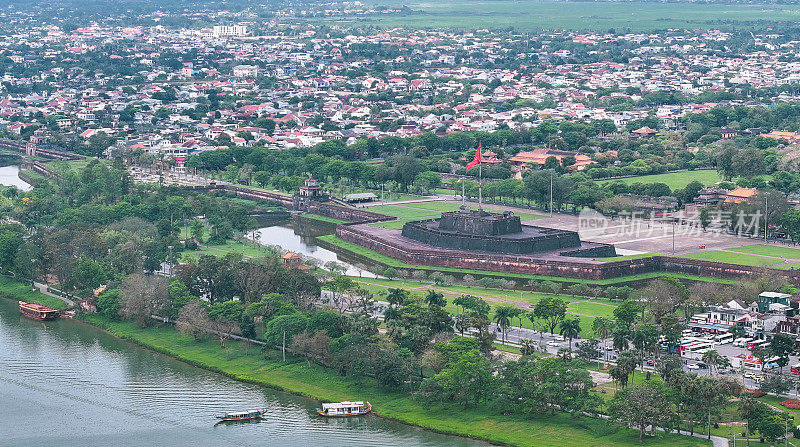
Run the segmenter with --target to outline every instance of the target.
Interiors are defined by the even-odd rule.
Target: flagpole
[[[461,177],[462,189],[462,208],[465,209],[466,209],[465,193],[465,177],[463,176]]]
[[[482,158],[482,154],[481,156],[478,163],[479,169],[479,210],[482,210]]]

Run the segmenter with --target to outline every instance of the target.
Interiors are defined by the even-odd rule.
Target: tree
[[[559,298],[550,296],[545,296],[535,305],[533,313],[539,319],[543,320],[550,333],[553,334],[557,325],[564,319],[567,307],[565,302]]]
[[[444,297],[442,293],[432,290],[428,290],[426,294],[424,299],[428,306],[437,306],[442,307],[446,306],[447,302]]]
[[[167,280],[161,277],[141,274],[134,274],[126,277],[120,287],[122,302],[120,313],[123,317],[135,320],[137,324],[143,327],[147,326],[153,321],[151,317],[158,314],[163,308],[169,304],[169,296],[167,290]]]
[[[391,280],[397,277],[398,276],[398,272],[395,268],[391,267],[387,267],[383,272],[383,276]]]
[[[193,300],[181,308],[176,323],[177,329],[183,334],[192,336],[197,341],[203,333],[208,333],[211,328],[211,321],[208,317],[207,311],[199,300]]]
[[[661,318],[674,312],[689,296],[689,291],[680,281],[674,278],[659,278],[650,282],[646,288],[642,291],[641,295],[654,318],[657,324],[661,322]]]
[[[306,358],[309,368],[312,362],[323,361],[328,357],[331,338],[326,331],[321,330],[311,335],[306,331],[301,332],[293,337],[290,346],[293,352]]]
[[[592,327],[595,334],[602,340],[607,340],[614,330],[614,323],[611,319],[603,317],[596,317],[593,322]],[[605,350],[606,354],[609,351]]]
[[[505,344],[506,336],[506,332],[509,326],[511,326],[511,320],[513,317],[513,309],[516,307],[509,305],[501,305],[495,309],[495,321],[499,328],[501,329],[503,337],[502,338],[503,345]]]
[[[434,376],[436,384],[440,387],[443,400],[460,401],[466,409],[472,403],[478,404],[482,397],[488,397],[495,385],[491,365],[488,359],[476,349],[471,349],[457,353],[454,357],[441,372]]]
[[[560,322],[560,334],[565,337],[569,340],[569,350],[572,346],[572,340],[578,337],[580,333],[580,318],[574,318],[572,319],[565,319]]]
[[[308,324],[308,318],[301,314],[297,313],[278,316],[274,318],[267,323],[263,337],[264,341],[273,347],[282,346],[285,339],[286,346],[290,346],[295,335],[305,331]]]
[[[599,342],[595,337],[582,341],[578,347],[578,357],[588,361],[593,360],[601,356],[598,352]]]
[[[783,375],[769,374],[768,373],[759,387],[761,391],[778,395],[787,393],[793,386],[793,381]]]
[[[640,304],[631,300],[624,300],[618,307],[614,309],[613,314],[619,324],[628,327],[630,327],[639,315],[642,309]]]
[[[699,216],[699,220],[701,227],[703,231],[707,231],[706,230],[711,222],[711,218],[710,211],[706,208],[704,207],[700,212]]]
[[[390,305],[395,306],[399,306],[403,305],[408,298],[410,294],[410,292],[404,289],[396,288],[388,288],[386,298]]]
[[[760,413],[765,406],[750,396],[742,396],[739,401],[738,406],[738,412],[746,420],[747,446],[751,445],[750,444],[751,425],[756,415]]]
[[[627,351],[621,352],[617,360],[617,367],[620,371],[620,374],[625,373],[625,383],[621,383],[622,386],[625,387],[627,382],[627,377],[631,375],[635,375],[636,367],[641,363],[641,359],[640,355],[636,352],[631,350],[632,351]]]
[[[659,383],[651,381],[629,387],[617,393],[609,404],[608,411],[612,421],[625,427],[635,426],[639,431],[639,440],[641,443],[649,427],[664,427],[674,418],[674,409],[663,386]]]
[[[795,351],[794,346],[794,338],[782,333],[778,333],[773,336],[769,349],[773,356],[777,357],[776,362],[779,366],[782,374],[782,368],[788,364],[790,355],[794,354]]]
[[[118,318],[121,305],[121,293],[119,289],[115,288],[116,289],[108,289],[100,294],[97,299],[97,306],[99,311],[108,318],[113,319]]]
[[[231,336],[238,326],[243,314],[244,309],[241,301],[230,301],[220,302],[218,301],[211,305],[208,311],[208,316],[211,322],[210,332],[215,334],[218,338],[223,349],[226,347],[226,342]]]
[[[416,175],[413,182],[415,186],[419,188],[423,192],[430,192],[439,187],[442,182],[441,175],[435,172],[431,171],[425,171]]]
[[[701,359],[704,363],[708,364],[712,375],[720,365],[724,363],[723,359],[727,360],[727,358],[722,356],[715,350],[709,349],[704,352]]]

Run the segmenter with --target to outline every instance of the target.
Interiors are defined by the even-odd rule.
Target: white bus
[[[734,341],[733,344],[734,347],[746,347],[749,342],[753,340],[752,338],[742,337],[744,338],[739,338]]]
[[[730,333],[723,333],[725,334],[720,334],[714,337],[714,341],[718,344],[721,344],[719,345],[730,343],[734,341],[734,335]]]

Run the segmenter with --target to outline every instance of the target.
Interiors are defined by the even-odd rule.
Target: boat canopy
[[[337,409],[343,409],[348,408],[346,409],[357,407],[364,407],[364,401],[350,402],[344,401],[346,402],[330,403],[325,403],[321,405],[324,410]]]
[[[261,412],[258,410],[248,410],[250,411],[240,412],[233,412],[225,413],[223,417],[246,417],[258,414]]]

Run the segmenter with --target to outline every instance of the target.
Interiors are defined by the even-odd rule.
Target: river
[[[8,165],[6,166],[0,166],[0,185],[10,186],[14,186],[23,191],[27,191],[31,189],[31,185],[26,182],[19,177],[20,167],[19,165]]]
[[[140,446],[144,445],[187,446],[459,446],[486,445],[476,441],[437,434],[372,416],[343,419],[325,419],[315,415],[316,401],[233,380],[142,348],[80,322],[64,320],[43,323],[20,316],[15,301],[0,299],[0,414],[4,415],[0,428],[0,446]],[[271,409],[263,422],[214,424],[213,412],[263,407]]]

